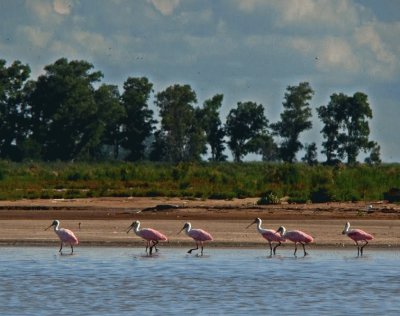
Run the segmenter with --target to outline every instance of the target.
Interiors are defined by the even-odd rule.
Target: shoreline
[[[191,247],[195,243],[183,233],[177,235],[184,223],[190,221],[194,228],[201,228],[211,233],[214,239],[205,248],[254,248],[267,249],[268,244],[257,231],[256,226],[245,229],[257,216],[263,220],[262,227],[276,230],[281,224],[289,230],[301,230],[313,236],[315,242],[306,246],[311,249],[323,248],[336,249],[355,247],[351,239],[341,234],[345,223],[350,220],[351,228],[360,228],[372,234],[375,238],[368,243],[368,248],[400,249],[400,205],[383,202],[300,204],[256,205],[257,199],[213,200],[187,200],[175,198],[96,198],[98,199],[0,201],[0,246],[59,246],[59,240],[52,230],[44,231],[55,218],[61,221],[61,227],[73,230],[80,242],[80,247],[144,247],[143,241],[131,232],[126,234],[127,227],[135,220],[141,220],[141,228],[150,227],[159,230],[169,238],[169,243],[164,243],[159,247]],[[286,242],[281,247],[287,249],[295,248],[291,242]],[[373,205],[372,211],[366,211],[366,206]]]

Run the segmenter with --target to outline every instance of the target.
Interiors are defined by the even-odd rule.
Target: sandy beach
[[[51,200],[34,200],[0,201],[0,245],[58,245],[58,239],[52,230],[44,231],[55,218],[61,221],[61,227],[72,229],[79,239],[81,247],[92,246],[143,246],[143,241],[131,232],[126,234],[127,228],[133,220],[140,220],[143,227],[152,227],[164,233],[170,240],[161,247],[188,246],[194,242],[183,233],[176,235],[186,221],[190,221],[193,227],[205,229],[213,235],[214,241],[209,244],[210,247],[261,247],[267,243],[257,232],[255,225],[245,229],[257,216],[263,220],[263,228],[276,229],[283,224],[288,230],[297,229],[306,232],[314,237],[315,241],[310,247],[352,247],[353,243],[348,237],[341,234],[345,223],[349,220],[353,228],[362,228],[375,236],[368,247],[393,248],[400,248],[400,206],[382,201],[374,202],[306,204],[256,205],[257,198],[226,200],[188,200],[176,198],[93,198],[95,199]],[[294,247],[287,242],[283,247]],[[367,206],[372,204],[372,208],[368,210]]]

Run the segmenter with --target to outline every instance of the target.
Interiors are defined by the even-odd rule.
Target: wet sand
[[[345,223],[349,220],[353,228],[360,228],[374,235],[375,239],[370,242],[370,247],[392,248],[400,248],[400,206],[383,202],[335,203],[313,204],[285,204],[260,206],[256,204],[257,199],[213,200],[188,200],[176,198],[95,198],[97,199],[0,201],[0,245],[58,245],[58,239],[52,230],[44,231],[55,218],[61,221],[61,227],[72,229],[79,239],[81,246],[143,246],[143,241],[131,232],[126,234],[127,228],[133,220],[140,220],[143,227],[152,227],[164,233],[170,240],[161,247],[176,246],[190,246],[193,241],[183,233],[176,235],[186,221],[190,221],[193,227],[205,229],[213,235],[214,241],[210,243],[209,247],[259,247],[266,246],[266,241],[257,233],[255,225],[245,229],[257,216],[263,220],[263,228],[276,229],[282,224],[289,230],[296,229],[305,231],[314,237],[315,241],[310,247],[350,247],[354,244],[348,237],[341,234]],[[367,210],[367,205],[372,205],[372,209]],[[286,243],[285,248],[294,246]]]

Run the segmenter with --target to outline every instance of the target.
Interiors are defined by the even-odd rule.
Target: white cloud
[[[53,4],[53,8],[55,12],[61,15],[69,15],[71,12],[72,5],[72,1],[68,0],[54,0]]]
[[[319,25],[323,28],[332,27],[340,29],[350,26],[356,25],[359,21],[359,14],[357,8],[354,3],[347,0],[339,0],[335,1],[327,0],[284,0],[272,2],[280,15],[280,18],[276,24],[283,26],[288,25],[312,25],[317,31]]]
[[[20,26],[17,30],[18,37],[19,37],[21,41],[27,42],[31,44],[33,46],[39,48],[45,48],[51,38],[52,33],[47,31],[43,31],[41,28],[29,26]]]
[[[365,46],[372,51],[378,61],[389,64],[393,64],[396,58],[394,54],[387,49],[381,39],[380,36],[371,24],[358,28],[355,33],[355,37],[359,45]]]
[[[181,0],[146,0],[151,3],[152,3],[155,8],[164,15],[171,15],[176,7],[179,5],[180,1]]]
[[[253,12],[259,7],[265,6],[268,5],[268,1],[262,0],[236,0],[236,3],[239,9],[244,12],[249,13]]]
[[[292,47],[303,55],[308,57],[310,60],[315,59],[317,70],[342,73],[356,73],[360,69],[360,65],[357,57],[356,57],[352,47],[346,39],[337,37],[328,37],[323,39],[296,38],[291,41]]]
[[[37,1],[30,1],[28,0],[24,3],[26,3],[27,9],[31,11],[38,17],[42,20],[44,20],[53,12],[53,8],[49,2]]]

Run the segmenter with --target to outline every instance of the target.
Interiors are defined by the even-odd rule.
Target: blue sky
[[[237,102],[252,101],[263,104],[270,123],[278,121],[286,86],[308,81],[316,92],[311,102],[313,110],[313,129],[301,135],[301,142],[316,142],[320,151],[321,127],[314,108],[328,104],[330,94],[342,92],[351,95],[358,91],[368,94],[374,117],[370,123],[371,138],[381,145],[382,158],[386,162],[400,162],[399,129],[400,103],[400,1],[379,0],[349,1],[341,0],[124,0],[0,0],[0,57],[8,62],[19,60],[30,65],[34,79],[43,72],[43,67],[62,57],[87,60],[104,73],[103,82],[121,85],[130,76],[146,76],[154,85],[154,90],[158,92],[173,84],[190,84],[197,94],[199,105],[217,93],[224,93],[224,101],[220,116],[224,120],[230,109],[236,106]]]

